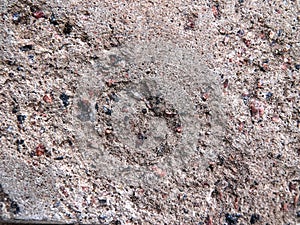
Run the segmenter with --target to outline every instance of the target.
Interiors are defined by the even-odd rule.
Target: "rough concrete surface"
[[[0,119],[0,223],[55,223],[98,224],[225,224],[229,225],[246,224],[297,224],[300,217],[300,133],[299,97],[300,85],[300,13],[300,0],[257,1],[253,0],[148,1],[118,0],[90,1],[0,0],[0,49]]]

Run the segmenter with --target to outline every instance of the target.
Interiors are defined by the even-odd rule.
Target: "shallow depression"
[[[152,169],[159,168],[166,174],[171,176],[186,165],[197,151],[206,152],[199,166],[205,168],[209,159],[214,158],[222,148],[219,144],[223,134],[224,127],[222,111],[222,99],[214,75],[202,64],[199,56],[194,52],[184,50],[169,43],[164,43],[160,45],[156,43],[115,48],[109,51],[102,52],[102,57],[94,65],[95,75],[89,73],[89,77],[83,77],[74,100],[78,107],[74,112],[74,121],[77,138],[81,144],[81,150],[83,158],[87,166],[95,169],[99,175],[103,175],[126,182],[143,182],[150,185],[158,181],[162,177]],[[200,144],[208,138],[203,133],[209,134],[210,145]],[[209,98],[203,99],[203,94],[207,94]]]

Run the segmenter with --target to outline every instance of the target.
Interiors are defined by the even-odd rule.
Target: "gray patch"
[[[94,119],[91,118],[92,112],[90,107],[79,107],[81,112],[80,116],[74,116],[74,122],[78,139],[81,144],[87,164],[95,166],[97,174],[107,176],[128,183],[137,183],[142,182],[148,185],[153,185],[161,179],[160,172],[164,171],[166,175],[181,169],[192,159],[197,150],[207,152],[199,164],[205,168],[210,160],[215,157],[222,148],[219,144],[222,137],[225,124],[222,112],[222,99],[218,83],[213,74],[202,64],[200,56],[195,52],[186,50],[168,43],[148,43],[146,44],[115,48],[105,52],[95,64],[95,68],[100,74],[83,77],[80,83],[79,91],[75,99],[81,106],[82,98],[86,99],[89,105],[98,104],[100,109],[104,105],[112,109],[112,113],[108,115],[99,110]],[[112,93],[118,96],[118,101],[112,101],[106,93]],[[208,99],[204,103],[201,99],[203,93],[208,93]],[[210,145],[200,144],[204,142],[210,138]],[[102,132],[95,132],[96,127],[102,127]],[[160,168],[159,172],[152,168]],[[102,84],[101,88],[95,84]],[[159,75],[156,71],[162,71]],[[205,136],[203,133],[210,134]]]

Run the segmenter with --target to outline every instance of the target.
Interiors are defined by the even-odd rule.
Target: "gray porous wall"
[[[0,0],[0,223],[65,224],[148,224],[243,225],[300,224],[300,70],[300,0],[198,0],[148,0],[65,0]]]

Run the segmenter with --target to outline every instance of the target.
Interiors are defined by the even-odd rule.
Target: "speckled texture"
[[[1,116],[0,135],[0,220],[7,221],[23,220],[71,223],[118,224],[297,224],[297,214],[300,218],[299,190],[300,174],[299,166],[300,146],[299,92],[300,68],[299,19],[300,1],[252,1],[248,0],[228,1],[58,1],[3,0],[0,4],[1,19],[0,58],[0,112]]]

